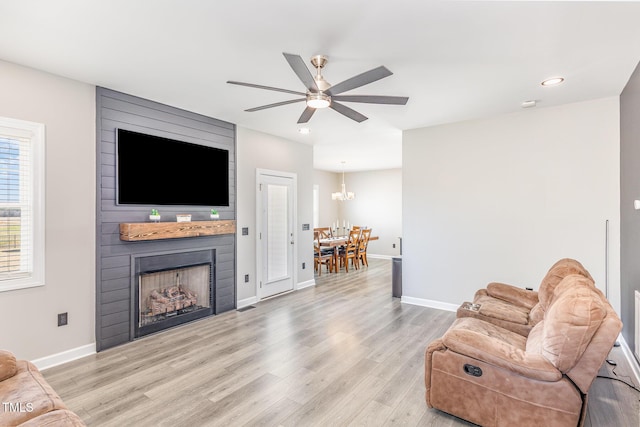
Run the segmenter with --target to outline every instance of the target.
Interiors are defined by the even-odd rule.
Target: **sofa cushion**
[[[583,267],[581,263],[573,259],[565,258],[555,263],[549,270],[541,282],[538,292],[538,298],[541,305],[539,308],[544,312],[548,307],[551,301],[556,286],[567,276],[573,274],[581,275],[590,279],[593,281],[588,271]]]
[[[526,351],[529,353],[542,355],[542,345],[544,330],[544,322],[539,322],[532,328],[527,338],[526,347]]]
[[[579,359],[595,334],[606,315],[606,308],[598,294],[593,289],[593,281],[581,275],[568,275],[557,285],[546,313],[543,323],[543,329],[540,347],[543,355],[557,368],[564,373],[571,369]]]
[[[61,399],[46,381],[42,375],[32,363],[20,359],[16,364],[16,374],[0,383],[0,402],[4,402],[0,407],[0,426],[18,425],[47,412],[59,409],[67,409]]]
[[[481,295],[474,298],[474,304],[480,304],[479,313],[487,317],[504,320],[523,325],[528,324],[529,313],[529,309],[523,306],[515,305],[503,300],[487,295]]]
[[[529,323],[533,325],[535,325],[542,321],[545,313],[541,303],[538,303],[533,307],[529,313]]]
[[[13,376],[16,374],[16,359],[14,355],[10,352],[4,350],[0,350],[0,381],[4,381],[4,380]]]

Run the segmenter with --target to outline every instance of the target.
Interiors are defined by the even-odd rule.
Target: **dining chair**
[[[326,265],[330,273],[333,270],[335,257],[333,252],[329,252],[327,253],[323,251],[320,245],[320,232],[314,230],[314,268],[318,273],[319,277],[321,275],[322,265]]]
[[[361,234],[358,245],[358,250],[357,257],[359,262],[368,267],[367,252],[368,242],[371,235],[371,229],[370,228],[366,229],[362,229]]]
[[[320,235],[320,239],[330,238],[331,236],[331,228],[329,227],[316,227],[318,228],[314,228],[314,232],[317,231],[318,231]]]
[[[348,240],[345,246],[339,250],[340,266],[345,265],[346,272],[348,272],[348,262],[350,258],[353,266],[357,269],[359,269],[359,264],[357,255],[358,251],[358,246],[361,232],[358,230],[351,230],[349,234]]]
[[[317,227],[319,228],[314,228],[314,232],[318,231],[319,235],[319,239],[327,239],[332,237],[332,232],[330,227]],[[335,253],[334,248],[326,247],[322,247],[321,250],[323,254],[323,255],[328,254],[330,254],[335,255]]]

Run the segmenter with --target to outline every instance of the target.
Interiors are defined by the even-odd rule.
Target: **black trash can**
[[[394,256],[392,259],[392,297],[396,297],[400,298],[402,295],[402,256]]]

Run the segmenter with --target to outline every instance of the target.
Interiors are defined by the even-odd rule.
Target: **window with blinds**
[[[0,117],[0,291],[4,291],[43,285],[44,279],[44,125],[36,123]]]

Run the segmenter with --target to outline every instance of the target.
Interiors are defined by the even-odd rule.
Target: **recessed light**
[[[536,106],[536,101],[534,100],[530,100],[522,102],[521,107],[524,108],[531,108]]]
[[[561,77],[552,77],[554,78],[550,78],[543,81],[541,83],[542,86],[552,86],[557,85],[563,82],[565,78]]]
[[[308,134],[312,131],[308,128],[304,127],[303,128],[299,128],[298,131],[299,133],[304,134]]]

